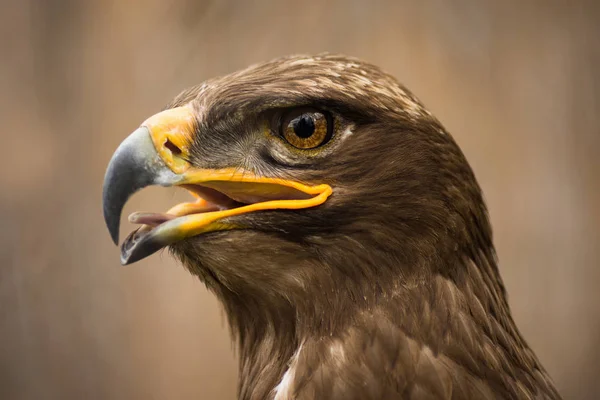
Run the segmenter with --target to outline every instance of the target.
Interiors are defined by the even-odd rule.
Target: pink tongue
[[[156,226],[175,218],[176,216],[168,214],[162,213],[135,212],[129,215],[128,219],[130,223],[148,225],[152,226]]]

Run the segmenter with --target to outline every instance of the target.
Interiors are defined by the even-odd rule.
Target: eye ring
[[[279,130],[281,137],[294,147],[299,149],[308,150],[317,148],[323,145],[329,141],[333,133],[333,122],[330,114],[319,110],[308,108],[297,108],[289,111],[282,116]]]

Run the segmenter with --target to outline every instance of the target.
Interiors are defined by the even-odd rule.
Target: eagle
[[[475,175],[452,136],[412,93],[382,69],[361,60],[333,54],[287,56],[187,88],[159,112],[149,118],[119,145],[108,165],[103,186],[104,218],[115,245],[119,242],[120,217],[125,203],[134,192],[151,185],[183,188],[192,194],[190,201],[175,205],[166,212],[134,212],[128,221],[139,226],[121,244],[121,264],[131,264],[165,247],[220,300],[239,354],[239,399],[560,399],[553,382],[514,324],[499,271],[488,213]]]

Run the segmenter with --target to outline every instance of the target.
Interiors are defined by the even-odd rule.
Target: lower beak
[[[187,238],[213,231],[245,228],[232,221],[231,217],[263,210],[286,209],[300,209],[318,206],[326,201],[332,190],[328,185],[309,186],[298,182],[257,176],[250,172],[232,168],[216,170],[194,168],[185,159],[187,149],[183,136],[190,138],[189,125],[180,123],[181,115],[187,112],[180,107],[156,115],[126,138],[116,150],[107,168],[103,189],[103,208],[105,221],[113,241],[118,244],[121,213],[128,199],[136,192],[150,185],[171,186],[181,186],[193,193],[197,201],[177,205],[166,213],[152,214],[133,213],[129,221],[144,225],[130,234],[121,246],[121,264],[126,265],[146,257],[166,246]]]

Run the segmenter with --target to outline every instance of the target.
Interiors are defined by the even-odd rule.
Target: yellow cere
[[[187,105],[163,111],[154,115],[146,120],[142,125],[148,128],[156,149],[160,156],[173,172],[178,173],[182,173],[188,169],[190,165],[185,159],[189,156],[189,147],[193,139],[195,120],[194,113],[191,106]]]

